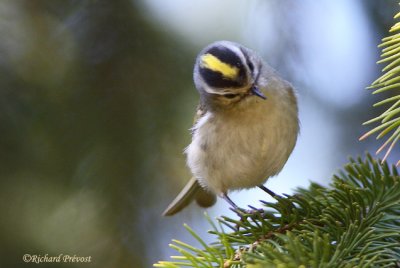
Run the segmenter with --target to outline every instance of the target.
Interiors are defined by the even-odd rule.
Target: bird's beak
[[[265,95],[261,92],[257,86],[252,86],[250,90],[251,94],[252,94],[261,98],[265,100],[267,99]]]

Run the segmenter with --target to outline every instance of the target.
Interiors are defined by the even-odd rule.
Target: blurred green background
[[[397,1],[337,1],[339,8],[326,0],[314,6],[311,0],[302,4],[295,1],[208,1],[200,2],[142,0],[88,1],[37,0],[33,1],[0,1],[0,210],[0,267],[24,267],[38,264],[23,263],[22,255],[29,254],[56,256],[63,254],[92,257],[92,263],[49,264],[48,267],[147,267],[172,253],[167,246],[171,238],[189,239],[181,225],[187,221],[205,233],[206,224],[200,209],[184,212],[174,218],[164,219],[159,215],[189,177],[182,151],[190,141],[189,130],[198,97],[192,83],[193,62],[198,51],[208,43],[220,39],[231,39],[257,49],[276,68],[299,89],[300,107],[303,128],[296,151],[283,176],[291,178],[288,188],[307,184],[309,180],[326,180],[346,159],[347,155],[375,149],[377,143],[372,140],[361,144],[355,141],[365,129],[359,125],[379,112],[369,108],[375,100],[364,88],[377,77],[379,70],[374,64],[379,52],[376,46],[392,24],[392,17],[398,10]],[[323,50],[321,55],[308,53],[317,53],[312,46],[320,39],[334,37],[338,47],[356,32],[366,32],[367,41],[350,39],[355,48],[365,48],[359,56],[365,73],[359,76],[349,71],[341,85],[334,72],[344,67],[343,63],[325,60],[312,67],[306,64],[311,60],[322,59],[332,51]],[[315,29],[312,36],[301,30],[319,23],[322,29]],[[220,202],[212,214],[219,215],[228,206]],[[343,55],[349,63],[357,60],[351,50]],[[313,14],[320,14],[313,22],[298,21]],[[343,27],[351,31],[332,33],[329,27]],[[342,8],[357,22],[341,18]],[[329,115],[321,119],[313,118],[320,113]],[[331,141],[323,132],[334,133]],[[277,192],[287,190],[275,185]],[[324,81],[327,73],[334,78]],[[355,95],[348,97],[345,93],[352,91]],[[345,96],[334,102],[334,96]],[[325,127],[317,122],[332,124]],[[347,104],[344,99],[354,100]],[[320,8],[324,13],[312,8]]]

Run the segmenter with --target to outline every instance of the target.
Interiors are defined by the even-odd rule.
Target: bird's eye
[[[229,99],[235,98],[237,95],[235,94],[227,94],[223,95],[223,96]]]
[[[255,71],[254,70],[254,66],[252,62],[248,62],[248,66],[251,72]]]

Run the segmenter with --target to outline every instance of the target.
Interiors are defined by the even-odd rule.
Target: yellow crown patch
[[[239,70],[237,67],[231,65],[221,61],[221,60],[214,56],[214,55],[208,53],[201,56],[201,67],[205,68],[221,73],[223,77],[234,81],[238,74]]]

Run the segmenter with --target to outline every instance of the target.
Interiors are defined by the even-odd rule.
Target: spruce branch
[[[186,229],[194,236],[201,246],[197,247],[175,240],[171,246],[181,255],[172,257],[174,261],[161,261],[153,266],[158,267],[297,267],[400,267],[400,187],[400,177],[395,166],[390,168],[386,162],[378,162],[369,155],[364,159],[351,160],[339,174],[334,176],[331,186],[327,188],[314,183],[307,189],[298,189],[294,195],[286,195],[274,203],[262,202],[265,209],[256,211],[238,219],[223,216],[215,221],[206,216],[212,227],[211,234],[215,236],[216,242],[208,245],[189,227],[185,225]]]
[[[372,94],[376,94],[387,91],[400,89],[400,33],[398,33],[400,29],[400,23],[398,22],[393,25],[389,31],[391,35],[382,39],[382,43],[378,47],[382,48],[381,58],[383,58],[377,62],[380,64],[382,63],[387,64],[382,70],[383,74],[378,79],[374,81],[368,89],[374,89]],[[389,103],[393,103],[389,108],[380,115],[364,123],[363,125],[380,122],[380,124],[360,137],[360,141],[373,134],[377,134],[377,140],[385,136],[389,136],[380,148],[375,152],[378,154],[386,149],[386,153],[381,161],[385,161],[399,140],[400,138],[400,94],[397,94],[374,104],[374,107]],[[400,16],[400,12],[393,17],[397,20]],[[400,166],[400,159],[396,164]]]

